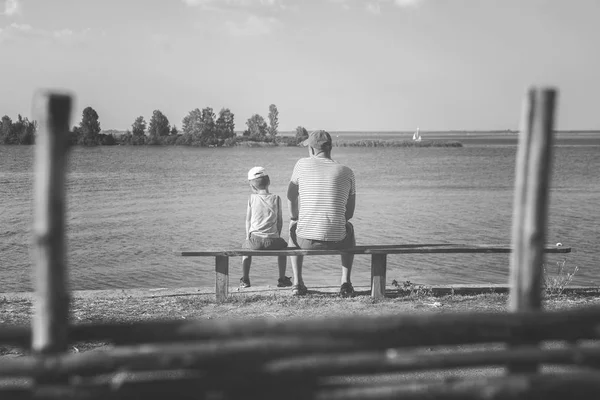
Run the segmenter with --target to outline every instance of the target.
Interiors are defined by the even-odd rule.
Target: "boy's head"
[[[263,167],[254,167],[248,171],[248,179],[251,186],[258,190],[262,190],[267,189],[270,183],[270,180],[268,175]]]

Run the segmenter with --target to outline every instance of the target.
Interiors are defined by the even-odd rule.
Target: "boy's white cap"
[[[248,180],[252,180],[260,177],[267,176],[266,170],[262,167],[257,166],[249,170],[248,175]]]

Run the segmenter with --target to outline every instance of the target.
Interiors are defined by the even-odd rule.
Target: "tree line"
[[[98,113],[91,107],[87,107],[83,110],[81,120],[78,125],[74,126],[69,133],[69,144],[74,145],[90,146],[105,145],[179,145],[205,147],[233,146],[240,141],[267,142],[283,143],[289,145],[295,145],[309,135],[306,129],[300,126],[296,130],[296,135],[292,138],[283,138],[279,136],[279,113],[275,104],[269,106],[268,122],[259,114],[252,115],[246,122],[246,127],[241,137],[236,135],[234,115],[228,108],[222,108],[217,115],[211,107],[191,110],[182,120],[181,130],[170,124],[169,119],[159,110],[154,110],[148,124],[142,115],[137,117],[129,129],[123,134],[102,133]],[[34,144],[37,127],[37,122],[22,118],[20,114],[17,121],[13,122],[10,117],[4,115],[0,129],[0,144]]]

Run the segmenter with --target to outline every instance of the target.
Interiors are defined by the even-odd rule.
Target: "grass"
[[[174,319],[192,319],[209,320],[223,318],[243,319],[262,318],[288,319],[295,318],[322,318],[334,316],[373,315],[390,315],[420,313],[472,312],[506,312],[508,298],[506,294],[489,293],[476,295],[458,295],[434,296],[432,291],[425,286],[408,284],[395,296],[376,301],[367,295],[360,295],[353,298],[343,298],[333,294],[313,294],[303,297],[294,297],[276,292],[269,294],[240,294],[232,296],[224,303],[215,303],[212,297],[204,295],[194,295],[143,297],[126,296],[115,298],[104,298],[98,297],[76,298],[71,302],[71,319],[73,324],[108,322],[131,323],[139,321]],[[15,300],[0,297],[0,325],[29,325],[31,321],[32,304],[31,300]],[[596,292],[595,295],[564,294],[559,297],[545,298],[544,309],[553,310],[592,304],[600,305],[600,298]],[[108,343],[101,342],[75,343],[70,351],[77,352],[107,347]],[[26,354],[26,350],[0,345],[0,355],[10,354],[14,356]]]

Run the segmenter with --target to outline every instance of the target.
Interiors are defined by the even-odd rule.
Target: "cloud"
[[[366,4],[366,7],[367,11],[373,14],[377,15],[381,14],[381,8],[379,3],[377,2],[370,2]]]
[[[172,40],[168,35],[160,33],[155,33],[150,36],[150,39],[153,44],[157,47],[166,52],[171,52],[173,48],[172,41]]]
[[[1,31],[0,32],[0,42],[14,40],[27,40],[50,41],[67,44],[76,44],[84,41],[90,30],[89,28],[79,32],[75,32],[71,29],[49,30],[35,28],[28,24],[23,24],[13,23]]]
[[[331,3],[339,5],[344,9],[347,10],[353,7],[362,7],[364,4],[364,9],[368,12],[373,14],[378,15],[382,13],[382,8],[391,4],[401,8],[415,7],[421,4],[424,0],[367,0],[369,1],[361,0],[327,0]]]
[[[419,4],[423,2],[423,0],[394,0],[395,5],[399,7],[415,7],[419,5]]]
[[[280,21],[275,18],[269,17],[261,17],[254,15],[250,15],[247,19],[240,23],[229,21],[226,22],[226,27],[229,33],[233,36],[258,36],[270,34],[281,25]]]
[[[21,12],[21,6],[18,0],[5,0],[4,5],[4,12],[1,13],[2,15],[11,16],[18,14]]]
[[[286,8],[281,2],[281,0],[181,0],[187,5],[191,7],[200,7],[204,9],[210,9],[215,10],[237,8],[242,8],[257,7],[261,6],[266,7],[275,7]]]

